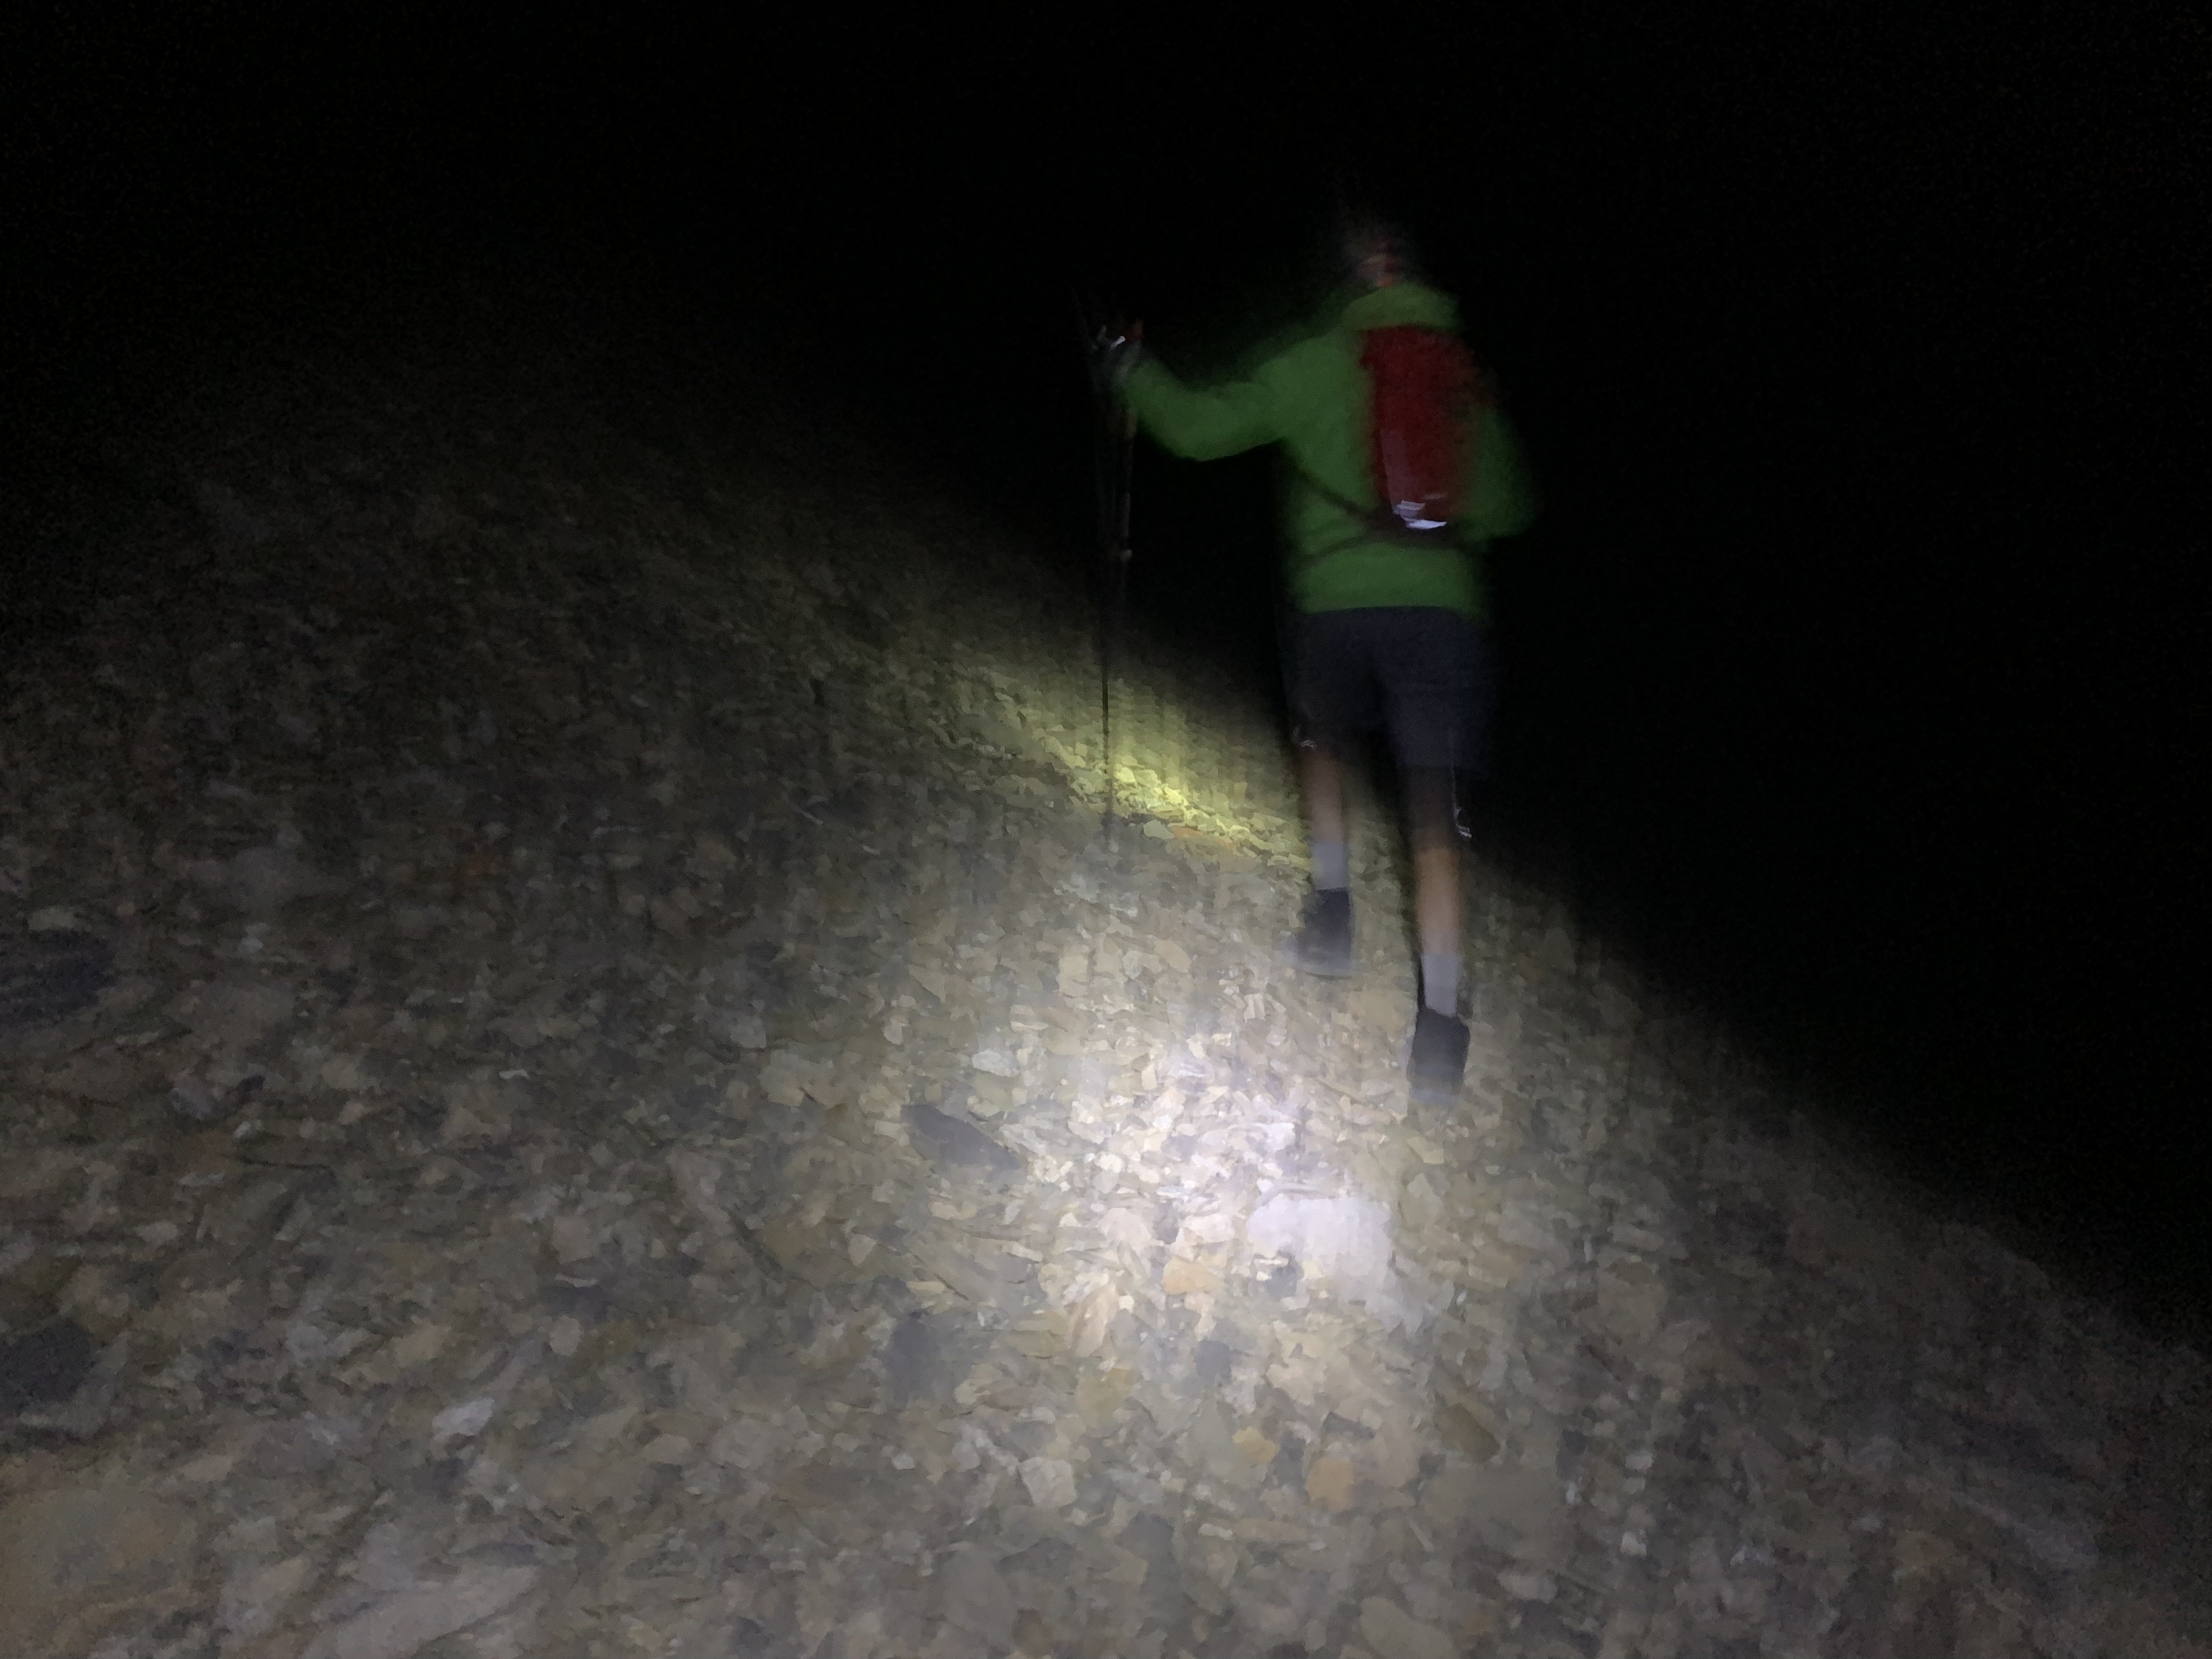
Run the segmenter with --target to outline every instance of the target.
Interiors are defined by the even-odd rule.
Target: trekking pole
[[[1126,642],[1129,569],[1134,555],[1130,542],[1134,442],[1137,423],[1134,410],[1115,399],[1103,412],[1108,423],[1114,477],[1112,530],[1107,556],[1110,599],[1107,619],[1107,645],[1103,654],[1106,677],[1103,690],[1107,769],[1107,837],[1109,852],[1113,850],[1117,780],[1115,771],[1111,726],[1113,676]]]
[[[1103,765],[1105,791],[1103,829],[1108,851],[1112,852],[1116,820],[1117,786],[1114,763],[1113,682],[1126,621],[1128,569],[1133,554],[1129,542],[1136,416],[1103,376],[1094,370],[1097,423],[1094,447],[1094,478],[1105,587],[1101,599],[1100,683]],[[1075,304],[1084,348],[1093,362],[1103,333],[1079,295]],[[1141,324],[1132,326],[1131,337],[1140,337]]]

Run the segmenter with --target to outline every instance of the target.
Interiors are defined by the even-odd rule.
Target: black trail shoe
[[[1469,1029],[1465,1021],[1439,1013],[1425,1006],[1419,1010],[1408,1065],[1411,1097],[1417,1103],[1444,1107],[1455,1102],[1462,1083],[1469,1042]]]
[[[1345,977],[1353,974],[1351,893],[1346,889],[1313,890],[1304,901],[1301,928],[1291,941],[1291,951],[1299,967],[1308,972],[1327,977]]]

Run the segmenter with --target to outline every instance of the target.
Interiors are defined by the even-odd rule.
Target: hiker
[[[1408,1068],[1413,1098],[1437,1105],[1455,1099],[1463,1076],[1469,1031],[1458,1013],[1462,961],[1461,842],[1466,833],[1462,790],[1486,777],[1494,672],[1480,560],[1486,542],[1524,529],[1534,510],[1511,434],[1462,345],[1454,301],[1421,279],[1409,241],[1396,228],[1369,221],[1347,228],[1340,244],[1349,291],[1325,326],[1271,355],[1241,380],[1206,388],[1187,386],[1132,337],[1102,341],[1106,375],[1152,438],[1178,457],[1201,461],[1279,443],[1288,456],[1284,514],[1290,605],[1285,666],[1300,781],[1310,840],[1312,886],[1291,950],[1301,968],[1331,977],[1353,972],[1352,922],[1344,805],[1345,764],[1366,733],[1384,731],[1396,759],[1414,871],[1422,990]]]

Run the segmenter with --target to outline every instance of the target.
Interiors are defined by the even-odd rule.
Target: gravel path
[[[0,1651],[332,1659],[578,1655],[1089,1656],[2175,1656],[2205,1652],[2210,1392],[2201,1358],[2139,1335],[1815,1133],[1816,1116],[1540,892],[1476,872],[1474,1056],[1456,1110],[1408,1109],[1401,1066],[1414,998],[1395,853],[1363,815],[1360,977],[1306,981],[1277,959],[1300,893],[1294,801],[1268,712],[1236,686],[1137,653],[1120,696],[1121,798],[1139,820],[1102,836],[1092,657],[1079,606],[983,522],[892,484],[866,502],[811,493],[734,439],[653,450],[567,404],[360,380],[279,384],[194,447],[175,506],[146,514],[83,629],[14,642],[0,686]]]

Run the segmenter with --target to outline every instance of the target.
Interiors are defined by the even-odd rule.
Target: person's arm
[[[1166,449],[1186,459],[1202,460],[1230,456],[1275,441],[1281,436],[1274,410],[1274,399],[1264,377],[1204,390],[1187,386],[1156,360],[1147,357],[1131,369],[1122,393],[1148,433]]]

